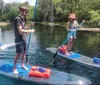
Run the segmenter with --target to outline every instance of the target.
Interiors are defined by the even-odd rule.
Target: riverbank
[[[44,25],[53,26],[57,26],[65,28],[65,27],[64,23],[54,23],[42,22],[37,22],[35,23]],[[100,28],[84,28],[84,27],[77,30],[82,31],[87,31],[100,32]],[[0,22],[0,26],[6,26],[11,24],[11,22]]]
[[[12,24],[9,22],[0,22],[0,26],[6,26]]]
[[[64,23],[51,23],[45,22],[41,22],[37,24],[41,24],[51,26],[57,26],[65,28],[65,27]],[[81,28],[79,28],[78,31],[89,31],[96,32],[100,32],[100,28],[92,28],[86,27],[88,28],[83,27]]]
[[[77,30],[82,31],[89,31],[92,32],[90,31],[95,32],[100,32],[100,28],[81,28]]]

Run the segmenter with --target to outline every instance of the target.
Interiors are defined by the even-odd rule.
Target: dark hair
[[[28,13],[29,9],[27,7],[23,6],[22,5],[19,9],[21,10],[19,11],[27,11]]]

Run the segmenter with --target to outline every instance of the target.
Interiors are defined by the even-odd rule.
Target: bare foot
[[[74,53],[71,52],[69,51],[65,54],[69,56]]]
[[[28,70],[28,68],[24,66],[22,66],[23,69]]]
[[[13,69],[13,73],[15,74],[19,74],[18,73],[17,69]]]

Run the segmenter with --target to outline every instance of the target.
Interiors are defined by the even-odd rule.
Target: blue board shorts
[[[16,45],[16,53],[24,53],[26,50],[26,42],[21,43],[17,44]]]
[[[70,38],[75,38],[76,40],[76,29],[72,29],[68,31],[68,33],[67,37]]]

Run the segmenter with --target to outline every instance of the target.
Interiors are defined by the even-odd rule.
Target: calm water
[[[46,51],[46,48],[49,47],[57,47],[65,40],[67,33],[65,29],[66,28],[56,27],[52,27],[40,25],[37,25],[33,28],[36,30],[34,34],[32,34],[30,45],[28,57],[29,57],[30,64],[35,65],[37,65],[45,67],[49,67],[53,69],[59,70],[71,73],[77,75],[82,76],[86,78],[91,80],[93,83],[93,85],[100,85],[100,73],[98,69],[88,68],[83,66],[79,64],[74,62],[69,64],[64,65],[60,64],[59,65],[59,66],[54,68],[49,65],[52,60],[52,57],[53,55]],[[75,45],[73,49],[73,50],[81,54],[91,57],[99,57],[100,53],[100,33],[90,32],[78,32],[77,35],[77,42],[76,40]],[[13,26],[8,26],[6,27],[1,27],[0,30],[0,41],[4,44],[14,43],[14,37],[13,30]],[[0,50],[0,60],[7,61],[13,61],[15,53],[15,46],[13,46],[9,48],[4,50]],[[25,82],[14,80],[11,79],[0,75],[0,85],[37,85],[35,84],[30,84]],[[19,61],[17,62],[20,62],[20,58]]]

